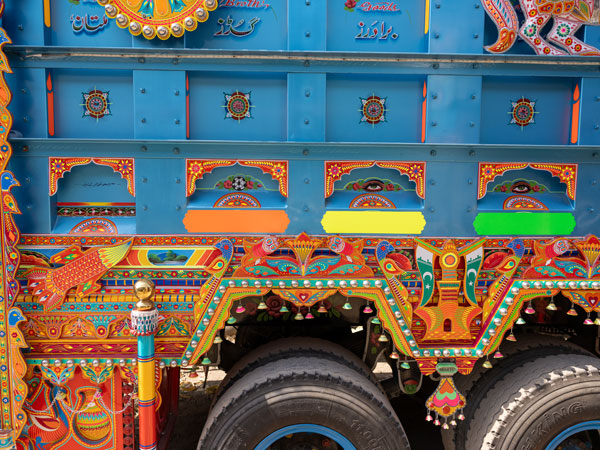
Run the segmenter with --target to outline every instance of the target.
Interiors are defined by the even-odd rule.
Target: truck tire
[[[509,372],[527,362],[540,357],[561,354],[573,354],[592,355],[589,351],[575,344],[560,338],[530,333],[519,336],[517,342],[505,341],[501,347],[504,358],[498,359],[492,358],[488,361],[494,366],[490,369],[482,367],[484,360],[479,360],[470,375],[464,376],[457,375],[455,379],[457,388],[466,398],[467,403],[463,411],[465,421],[458,421],[457,426],[446,430],[442,430],[442,439],[445,450],[465,450],[466,431],[480,402],[494,385]]]
[[[276,340],[252,350],[235,363],[221,382],[214,396],[213,405],[230,386],[245,375],[256,368],[273,361],[288,357],[307,356],[312,356],[340,362],[371,380],[383,392],[376,378],[366,364],[356,355],[340,345],[322,339],[306,337],[295,337]]]
[[[554,355],[540,358],[523,364],[501,378],[478,405],[467,431],[466,450],[494,449],[499,450],[530,449],[546,449],[553,439],[576,426],[588,422],[600,420],[600,360],[594,357],[583,355]]]
[[[400,450],[409,449],[409,444],[405,433],[387,398],[366,378],[353,369],[337,361],[316,357],[301,356],[272,361],[253,370],[234,383],[219,399],[210,413],[198,444],[197,450],[231,450],[254,449],[267,438],[273,438],[274,434],[291,426],[301,426],[306,429],[331,430],[346,439],[358,450]]]

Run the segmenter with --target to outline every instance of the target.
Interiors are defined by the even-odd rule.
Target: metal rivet
[[[306,31],[305,34],[306,37],[310,37],[311,34],[310,31]]]
[[[173,148],[173,152],[174,154],[178,154],[180,153],[180,149],[178,147],[174,147],[176,148]]]
[[[146,123],[146,118],[142,118],[141,121],[141,123]]]
[[[145,152],[147,151],[147,147],[145,146],[141,146],[140,150],[142,151],[140,152]]]
[[[310,179],[306,178],[305,177],[304,182],[305,184],[309,184],[310,183]]]
[[[305,91],[305,95],[306,97],[310,97],[311,95],[310,91],[306,90],[308,91]]]
[[[174,93],[175,96],[179,96],[180,95],[180,91],[179,90],[175,90]]]
[[[307,119],[305,119],[304,122],[305,125],[308,125],[309,124],[309,120]]]
[[[431,150],[430,153],[431,156],[436,156],[437,152],[436,150]]]
[[[309,149],[303,149],[303,152],[302,152],[304,156],[310,155],[309,154]]]
[[[175,119],[174,122],[176,125],[180,124],[180,120],[179,119]]]
[[[140,88],[140,92],[141,94],[145,94],[146,93],[146,89],[144,88]]]

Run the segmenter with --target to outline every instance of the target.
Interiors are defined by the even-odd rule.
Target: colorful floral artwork
[[[83,100],[82,106],[83,106],[83,117],[91,117],[98,120],[106,116],[111,115],[110,106],[111,104],[109,100],[109,91],[101,91],[97,89],[93,89],[87,92],[82,92]]]
[[[216,201],[213,207],[216,208],[260,208],[261,206],[259,201],[253,196],[248,194],[242,193],[231,193],[223,196]]]
[[[260,181],[249,176],[237,175],[233,175],[222,181],[216,182],[218,183],[214,186],[218,189],[224,189],[240,191],[249,190],[253,190],[258,189],[264,187]]]
[[[504,202],[503,205],[503,210],[517,210],[521,211],[538,210],[548,210],[548,207],[540,201],[530,197],[521,195],[516,195],[508,197]]]
[[[485,48],[492,53],[502,53],[508,51],[520,36],[538,55],[559,55],[600,56],[600,51],[596,48],[583,42],[574,35],[582,25],[599,25],[599,10],[597,0],[521,0],[520,4],[526,21],[521,27],[512,0],[480,0],[490,18],[494,21],[498,30],[498,39],[494,44]],[[544,40],[541,34],[550,19],[554,19],[554,25]]]
[[[99,165],[104,165],[112,168],[114,172],[119,174],[122,178],[126,180],[129,194],[135,197],[135,164],[133,158],[69,158],[49,157],[49,195],[52,196],[57,192],[58,186],[58,180],[64,177],[65,173],[70,172],[73,167],[93,163]]]
[[[541,170],[549,172],[567,186],[566,193],[569,199],[575,200],[577,180],[577,174],[578,164],[558,164],[536,163],[479,163],[478,200],[486,196],[488,183],[492,181],[497,177],[502,175],[506,172],[512,170],[520,170],[529,167],[537,170]]]
[[[367,123],[373,126],[386,120],[385,114],[388,110],[385,108],[386,98],[379,97],[374,94],[367,98],[360,97],[361,107],[359,110],[362,114],[360,123]]]
[[[92,219],[87,219],[81,222],[74,227],[70,230],[69,234],[99,234],[103,235],[112,234],[119,234],[116,225],[111,221],[107,219],[101,218],[94,218]]]
[[[425,176],[426,162],[409,162],[387,161],[325,161],[325,198],[329,197],[333,194],[335,182],[341,179],[344,175],[348,174],[353,170],[361,168],[377,167],[395,169],[400,173],[409,177],[409,180],[416,183],[416,193],[421,199],[425,199]]]
[[[185,31],[194,31],[200,23],[204,22],[208,19],[210,11],[214,11],[218,5],[218,0],[192,0],[188,1],[178,0],[145,0],[133,2],[125,2],[118,0],[98,0],[98,2],[105,7],[105,12],[108,17],[116,20],[117,25],[121,28],[128,28],[131,34],[135,36],[142,35],[148,39],[158,38],[164,41],[172,36],[181,38]]]
[[[535,123],[535,115],[539,113],[535,111],[536,101],[532,101],[524,97],[519,100],[511,101],[512,110],[508,112],[511,116],[510,124],[515,124],[519,126],[523,129],[524,127]]]
[[[230,118],[239,122],[240,121],[247,118],[252,118],[251,109],[255,106],[251,104],[251,92],[243,93],[239,91],[236,91],[230,94],[224,92],[225,100],[225,105],[222,106],[226,109],[225,119]]]
[[[396,208],[393,202],[386,198],[382,196],[374,194],[363,194],[353,199],[348,208],[355,209],[392,209]]]
[[[247,167],[257,167],[277,181],[279,185],[279,192],[286,198],[288,194],[288,161],[248,160],[216,160],[188,159],[186,162],[186,171],[187,175],[186,182],[186,193],[188,197],[194,193],[196,189],[196,182],[202,179],[205,174],[212,172],[215,168],[232,166],[236,163]],[[242,190],[249,189],[248,182],[244,176],[243,179],[236,182],[236,186]],[[233,187],[233,179],[224,181],[231,181],[231,190]],[[255,189],[254,181],[251,189]],[[223,184],[223,188],[230,189],[227,187]]]

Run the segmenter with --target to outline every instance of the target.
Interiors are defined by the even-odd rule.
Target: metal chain
[[[26,401],[27,404],[26,409],[34,413],[38,413],[38,414],[47,412],[53,407],[57,400],[57,397],[55,397],[47,408],[43,410],[37,410],[32,407],[30,402]]]

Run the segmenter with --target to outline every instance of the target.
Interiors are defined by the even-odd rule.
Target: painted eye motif
[[[364,183],[362,187],[366,192],[379,192],[383,190],[384,188],[384,183],[378,180],[369,180]]]
[[[524,194],[529,193],[532,189],[529,183],[525,181],[517,181],[512,185],[511,190],[514,193],[520,194]]]

